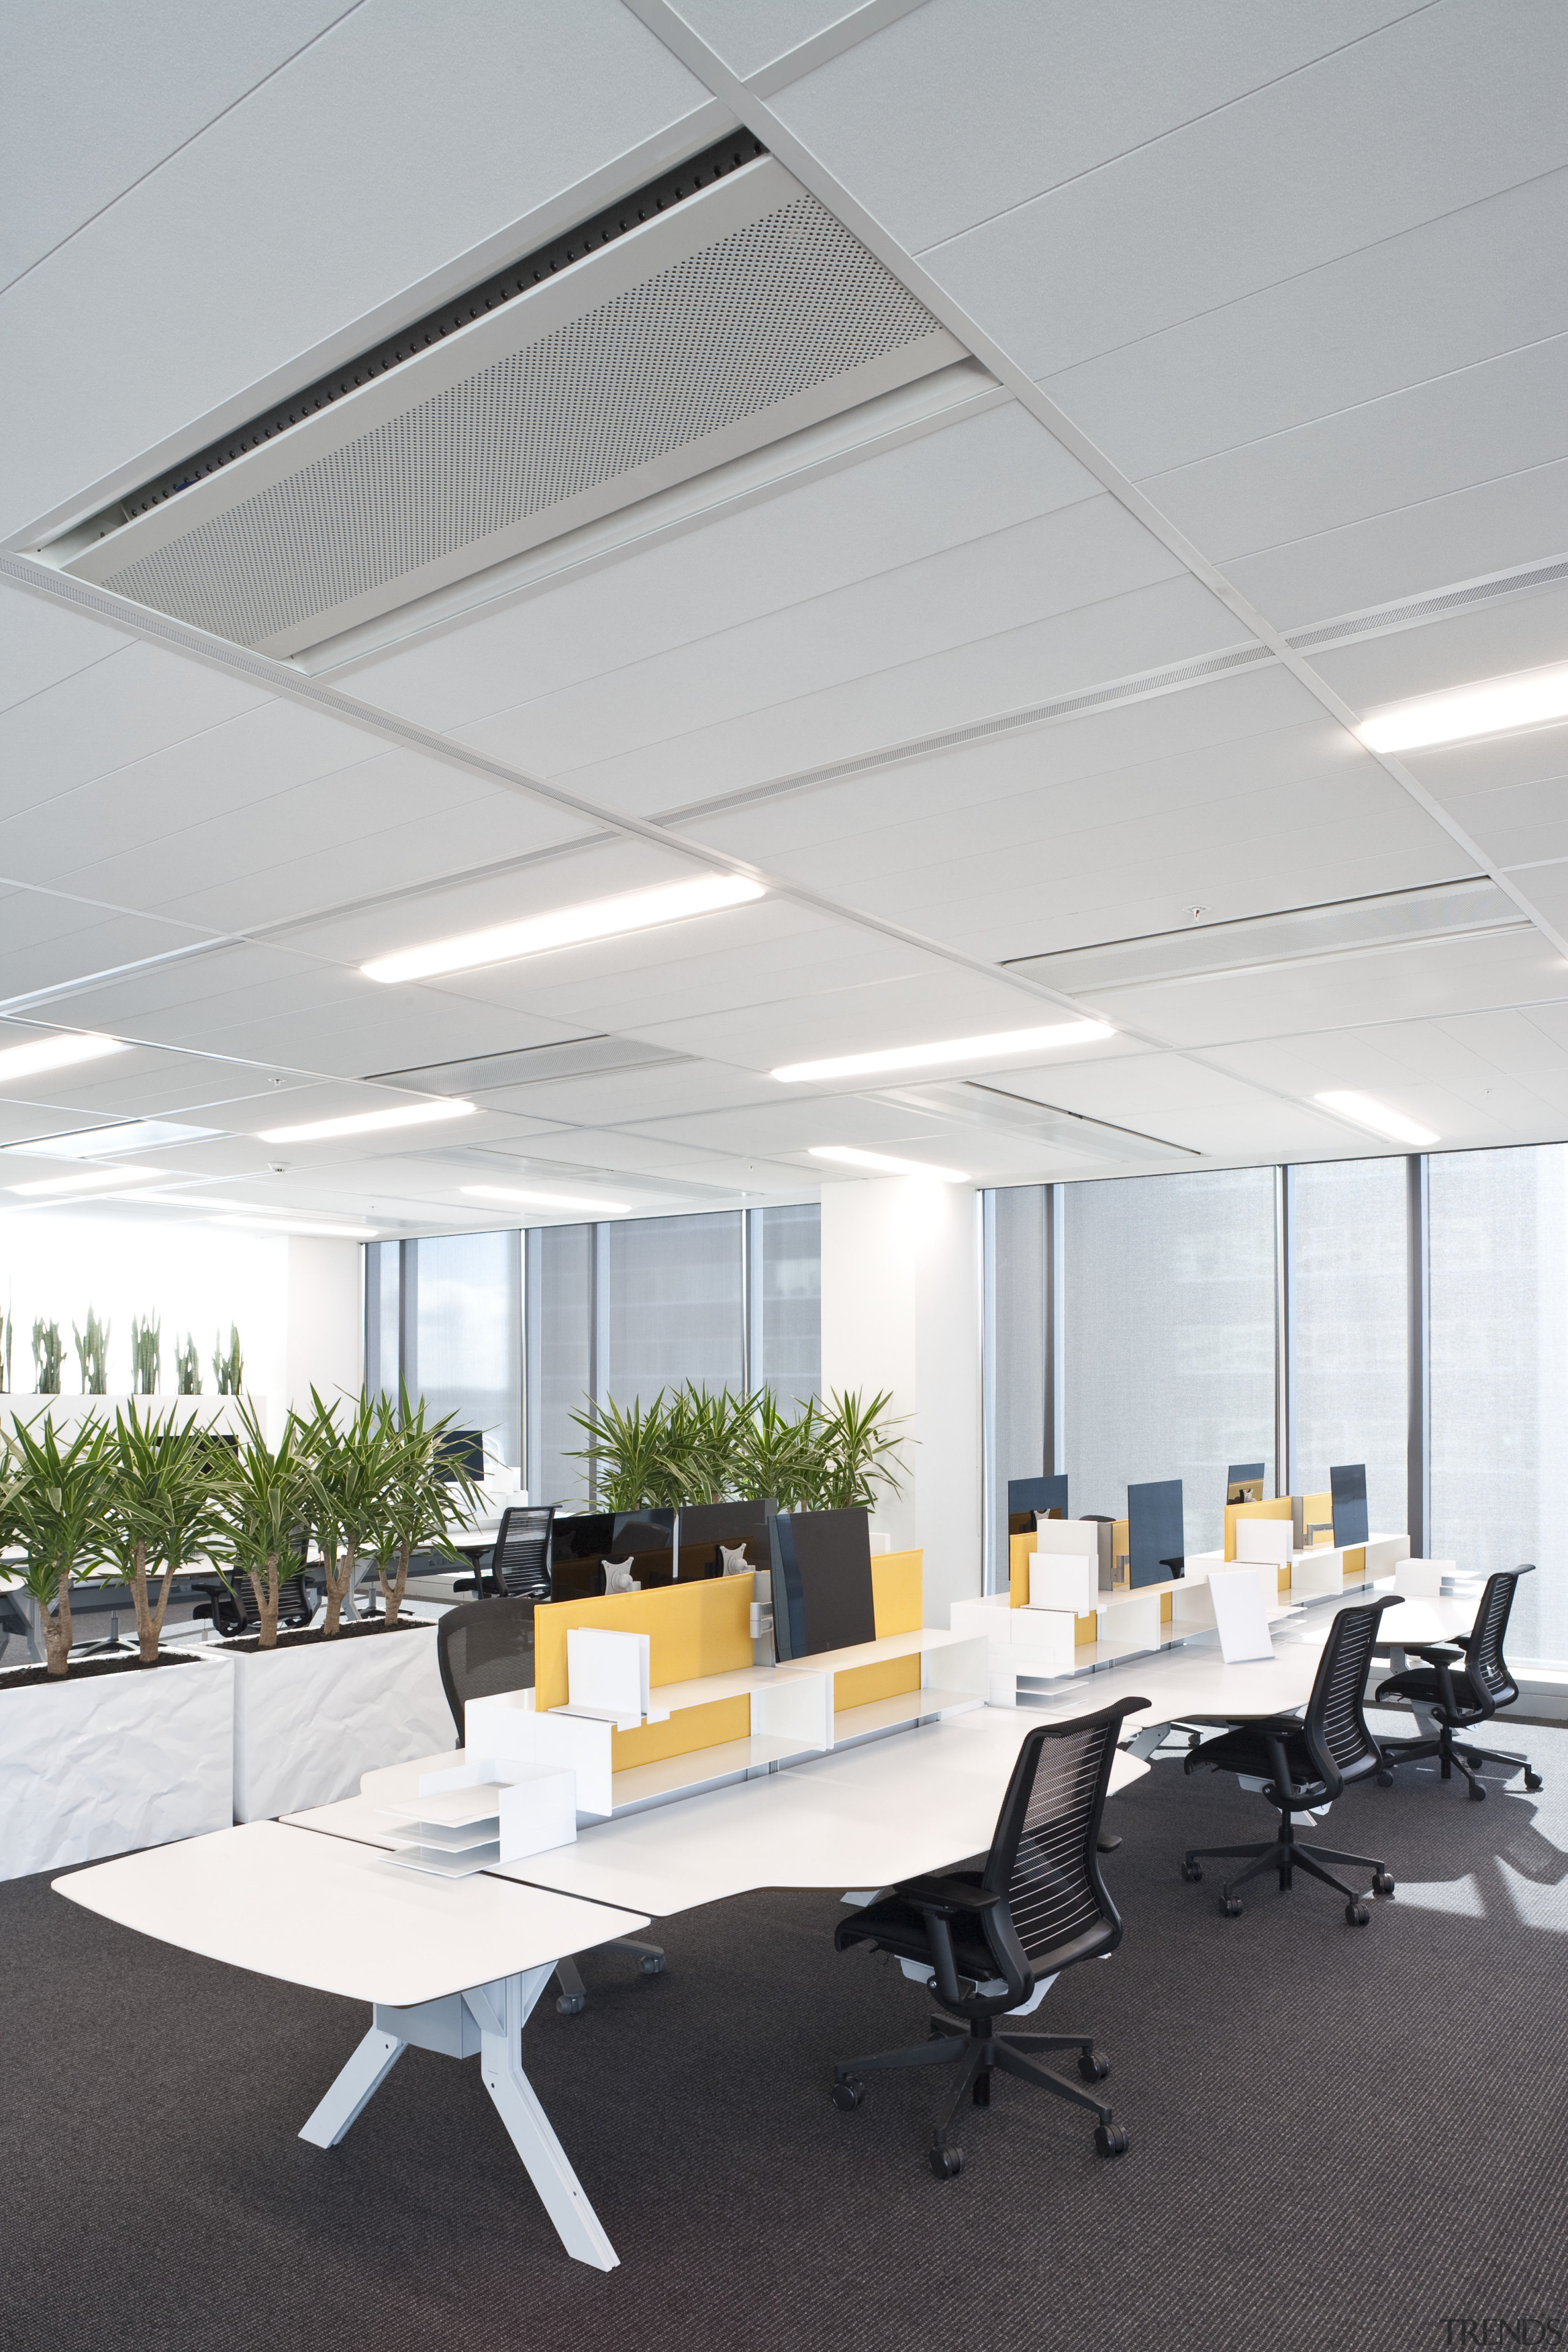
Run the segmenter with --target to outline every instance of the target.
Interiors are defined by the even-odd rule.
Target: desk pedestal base
[[[554,1964],[547,1964],[406,2010],[376,2003],[373,2023],[299,2136],[321,2148],[338,2146],[410,2044],[459,2058],[479,2054],[484,2084],[569,2256],[605,2272],[619,2261],[521,2063],[521,2028],[551,1979]]]

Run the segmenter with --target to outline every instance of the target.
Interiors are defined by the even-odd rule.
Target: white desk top
[[[844,1888],[884,1885],[957,1863],[988,1846],[1019,1744],[1041,1718],[1025,1710],[986,1708],[584,1830],[574,1844],[490,1869],[493,1874],[603,1902],[628,1903],[657,1916],[766,1886]],[[388,1800],[380,1789],[374,1803],[362,1796],[291,1818],[300,1825],[346,1838],[383,1839],[388,1824],[375,1806]],[[1118,1753],[1110,1783],[1113,1792],[1140,1777],[1148,1766]],[[419,1764],[396,1768],[417,1778]]]
[[[373,1847],[310,1835],[274,1822],[263,1821],[123,1856],[54,1881],[55,1891],[116,1923],[225,1963],[350,1998],[405,2007],[510,1975],[639,1930],[648,1924],[647,1916],[481,1875],[456,1882],[430,1879],[385,1861]]]

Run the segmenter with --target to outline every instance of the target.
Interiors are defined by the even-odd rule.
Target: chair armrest
[[[1450,1665],[1465,1657],[1463,1647],[1435,1643],[1426,1645],[1408,1644],[1403,1646],[1436,1667]]]
[[[1005,1902],[1005,1895],[999,1892],[988,1892],[963,1881],[933,1877],[924,1877],[903,1884],[898,1890],[899,1895],[921,1910],[958,1910],[983,1912]]]

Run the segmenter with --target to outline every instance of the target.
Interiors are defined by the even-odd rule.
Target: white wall
[[[822,1196],[822,1390],[892,1391],[894,1412],[904,1415],[904,1493],[879,1505],[873,1522],[891,1534],[896,1549],[915,1544],[924,1550],[925,1622],[945,1627],[952,1600],[979,1596],[982,1587],[979,1248],[976,1196],[970,1189],[920,1178],[825,1184]]]
[[[284,1398],[299,1411],[309,1412],[312,1385],[330,1402],[342,1392],[357,1397],[363,1383],[363,1247],[357,1242],[291,1237],[288,1243],[286,1356]]]

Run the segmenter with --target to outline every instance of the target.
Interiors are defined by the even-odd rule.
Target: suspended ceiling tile
[[[65,988],[184,947],[198,936],[186,926],[78,906],[75,902],[15,893],[0,902],[0,999],[30,999],[41,991]],[[68,999],[47,1005],[51,1017],[73,1024],[84,1018],[75,987]]]
[[[1533,908],[1563,935],[1568,933],[1568,858],[1551,864],[1529,866],[1511,876]],[[1568,963],[1558,958],[1556,966],[1564,982],[1568,983]],[[1547,992],[1554,995],[1568,993],[1567,986]]]
[[[128,635],[44,596],[33,594],[7,581],[0,583],[0,711],[7,710],[123,649],[132,641]]]
[[[776,1087],[774,1099],[738,1109],[639,1123],[631,1131],[647,1139],[730,1153],[773,1157],[807,1153],[815,1145],[841,1145],[900,1153],[907,1147],[910,1156],[939,1165],[964,1131],[959,1121],[861,1096],[798,1099],[798,1089]],[[824,1181],[838,1171],[820,1163],[814,1171]]]
[[[502,9],[350,8],[334,30],[150,174],[0,299],[0,314],[14,347],[48,348],[53,363],[22,386],[0,473],[0,529],[16,530],[177,434],[206,441],[213,414],[284,370],[297,384],[374,342],[393,320],[356,330],[355,320],[419,317],[447,287],[456,292],[572,224],[580,208],[558,201],[634,150],[650,152],[580,210],[588,213],[705,141],[664,135],[710,107],[709,95],[617,0],[517,0]]]
[[[1568,584],[1557,583],[1500,597],[1413,626],[1310,654],[1315,670],[1357,711],[1365,712],[1394,700],[1563,659],[1568,649]]]
[[[1568,62],[1568,18],[1531,6],[1500,18],[1486,0],[1449,0],[1449,5],[1418,10],[1372,37],[923,254],[927,268],[1030,374],[1041,378],[1497,193],[1561,166],[1566,158],[1557,89]]]
[[[1135,480],[1370,403],[1558,334],[1568,325],[1568,172],[1555,171],[1367,245],[1044,380],[1047,392]]]
[[[939,1039],[1040,1027],[1060,1015],[1038,994],[952,966],[868,986],[857,986],[805,998],[734,1008],[725,1005],[668,1023],[639,1024],[635,1032],[670,1048],[760,1071],[792,1063]]]
[[[718,1063],[693,1061],[606,1072],[599,1075],[496,1090],[494,1100],[510,1110],[545,1119],[600,1127],[742,1107],[765,1097],[761,1090],[769,1083],[753,1072],[734,1070]]]
[[[142,643],[134,643],[0,715],[0,816],[33,806],[106,772],[205,731],[270,698],[254,684]]]

